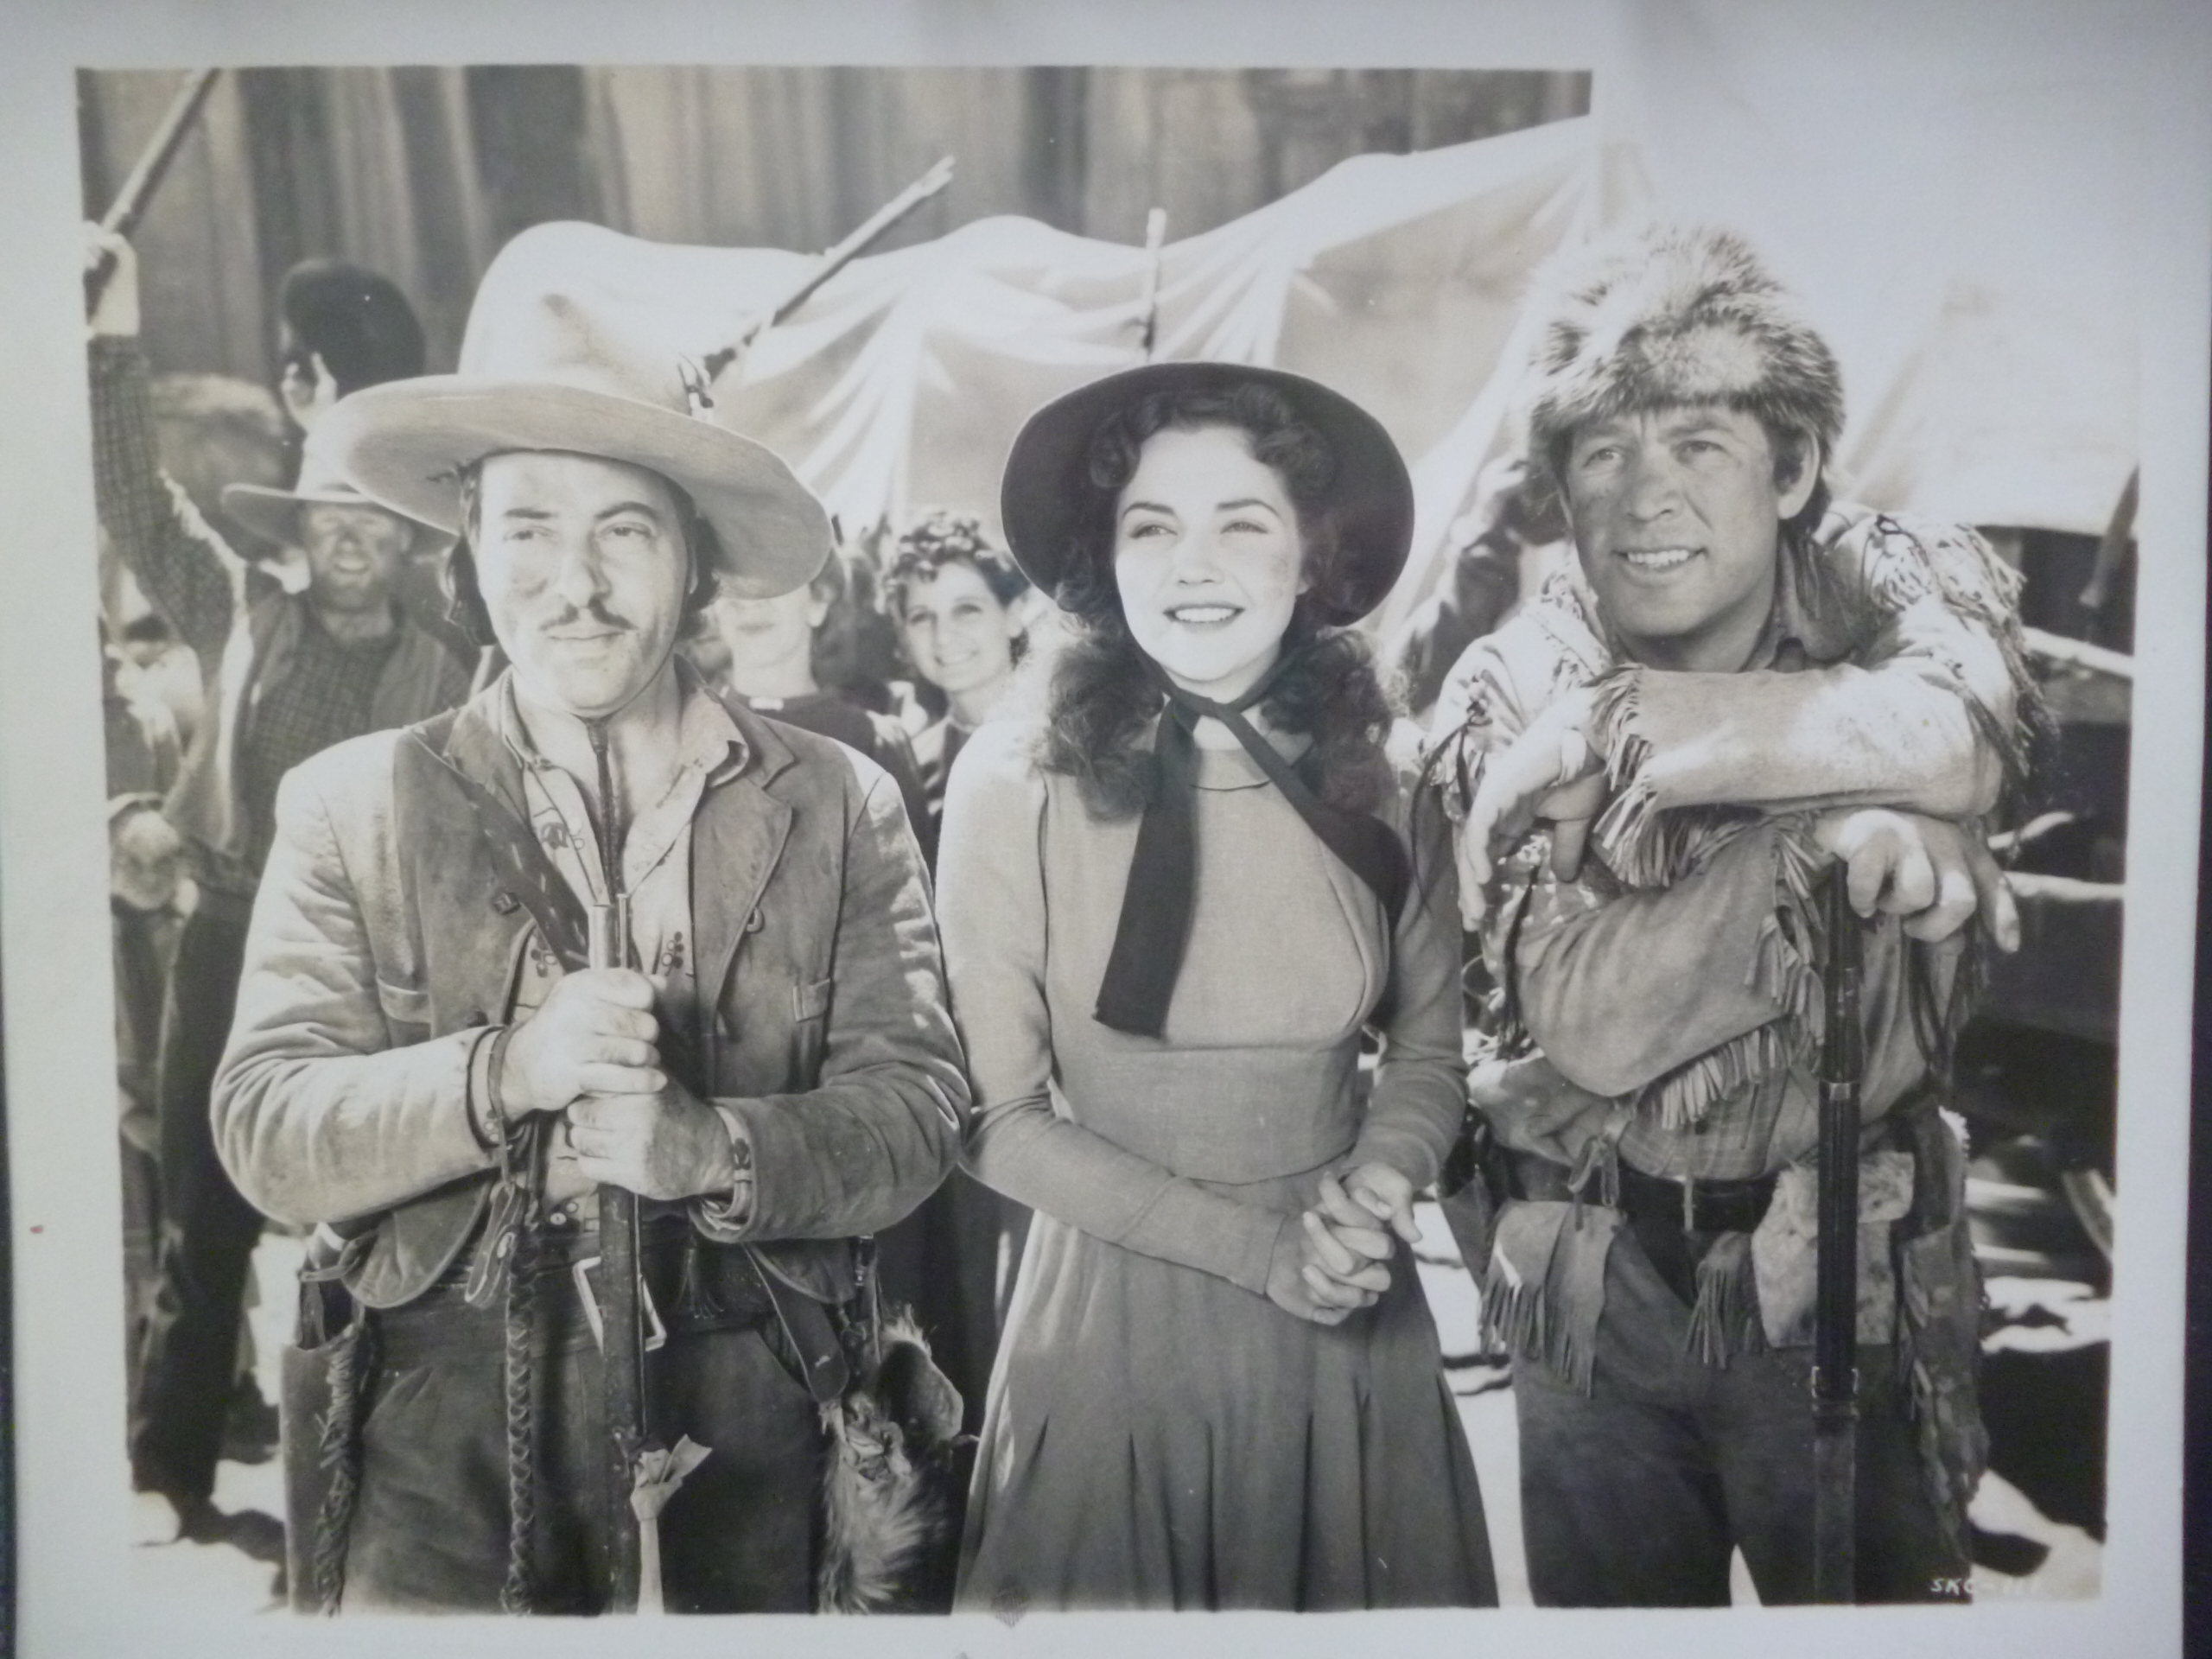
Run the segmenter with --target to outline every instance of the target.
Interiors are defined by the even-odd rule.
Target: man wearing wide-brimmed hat
[[[1527,1546],[1535,1599],[1554,1605],[1726,1603],[1737,1548],[1766,1602],[1812,1597],[1815,1058],[1827,957],[1815,885],[1840,859],[1855,908],[1875,918],[1866,944],[1859,1225],[1858,1599],[1910,1601],[1963,1593],[1965,1510],[1986,1450],[1973,1387],[1979,1298],[1962,1206],[1962,1148],[1937,1112],[1947,1050],[1962,1017],[1976,911],[2006,949],[2018,926],[1978,824],[2022,779],[2036,707],[2013,607],[2017,582],[1976,537],[1829,504],[1827,473],[1842,424],[1841,378],[1830,350],[1749,247],[1732,234],[1657,226],[1577,252],[1553,272],[1525,408],[1529,468],[1564,505],[1578,563],[1460,661],[1439,705],[1439,748],[1463,812],[1463,899],[1501,991],[1494,1058],[1471,1081],[1500,1152],[1484,1319],[1513,1353]]]
[[[601,1195],[613,1186],[638,1196],[642,1319],[665,1337],[647,1369],[651,1436],[708,1448],[658,1517],[659,1580],[671,1611],[809,1611],[824,1559],[825,1408],[845,1387],[869,1234],[911,1211],[952,1166],[968,1104],[918,849],[893,785],[841,745],[767,722],[699,683],[673,648],[715,594],[771,596],[803,585],[831,551],[826,513],[774,454],[708,419],[677,361],[626,351],[557,297],[491,328],[475,317],[460,374],[377,386],[339,402],[316,440],[369,496],[459,537],[452,568],[458,608],[512,666],[454,715],[340,747],[288,779],[214,1113],[219,1144],[244,1191],[270,1213],[320,1227],[317,1258],[351,1294],[352,1326],[330,1342],[329,1479],[296,1524],[305,1594],[322,1605],[594,1611],[607,1606],[613,1493],[602,1405]]]
[[[262,1219],[226,1177],[208,1133],[209,1089],[232,1014],[250,906],[273,835],[277,782],[295,763],[346,738],[409,723],[457,704],[467,689],[467,665],[407,617],[395,598],[401,563],[430,531],[333,479],[311,450],[295,490],[232,485],[223,504],[245,527],[305,552],[308,577],[301,591],[256,590],[245,563],[214,534],[158,467],[146,359],[138,346],[136,262],[119,239],[107,238],[119,262],[94,319],[92,358],[96,477],[102,528],[154,607],[199,659],[205,707],[163,810],[188,845],[200,899],[179,939],[158,1063],[162,1221],[157,1298],[130,1427],[134,1484],[170,1500],[181,1533],[198,1539],[232,1535],[210,1502],[234,1388],[244,1284]]]

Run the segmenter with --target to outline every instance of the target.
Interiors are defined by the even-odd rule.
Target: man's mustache
[[[543,624],[543,630],[549,632],[570,627],[587,621],[602,627],[624,630],[632,630],[635,625],[629,620],[611,610],[596,600],[583,607],[570,607],[561,615]]]

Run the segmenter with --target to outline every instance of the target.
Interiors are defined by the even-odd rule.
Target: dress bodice
[[[1248,1181],[1312,1167],[1347,1149],[1357,1131],[1351,1085],[1361,1028],[1387,984],[1389,960],[1382,907],[1370,891],[1321,845],[1277,790],[1243,751],[1200,751],[1196,810],[1197,865],[1192,928],[1162,1038],[1114,1031],[1092,1017],[1098,988],[1111,950],[1140,820],[1100,821],[1086,810],[1071,779],[1048,779],[1040,846],[1048,915],[1045,976],[1052,1042],[1055,1105],[1064,1115],[1186,1177]]]

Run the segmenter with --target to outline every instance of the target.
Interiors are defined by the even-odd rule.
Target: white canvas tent
[[[1255,213],[1164,246],[1159,276],[1158,355],[1268,363],[1322,378],[1375,411],[1407,454],[1420,499],[1414,556],[1377,624],[1387,630],[1433,586],[1451,520],[1466,509],[1477,472],[1504,443],[1527,334],[1520,308],[1531,272],[1546,257],[1626,218],[1656,213],[1712,219],[1747,231],[1804,296],[1842,358],[1853,415],[1840,461],[1847,489],[1871,505],[1977,523],[2101,530],[2133,461],[2133,341],[2113,273],[2082,260],[2025,262],[2019,201],[2002,200],[1961,223],[1962,180],[1931,207],[1906,197],[1815,211],[1789,149],[1760,156],[1757,112],[1718,111],[1708,125],[1630,144],[1606,137],[1635,124],[1632,86],[1605,113],[1417,155],[1357,156]],[[1146,251],[1073,236],[1025,219],[975,221],[933,242],[852,262],[722,373],[714,416],[778,448],[853,532],[938,505],[995,516],[999,467],[1025,413],[1080,381],[1139,360]],[[810,269],[810,257],[777,250],[671,247],[582,224],[529,230],[504,249],[486,275],[459,363],[499,355],[552,304],[574,308],[639,357],[696,363],[732,343]],[[1712,147],[1744,143],[1717,189]]]

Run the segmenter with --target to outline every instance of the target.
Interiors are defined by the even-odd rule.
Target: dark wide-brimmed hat
[[[1350,399],[1314,380],[1279,370],[1230,363],[1177,361],[1147,364],[1091,382],[1042,406],[1029,416],[1011,447],[1001,483],[1001,519],[1013,557],[1037,588],[1056,595],[1095,496],[1087,472],[1092,442],[1107,420],[1152,394],[1227,394],[1244,385],[1263,386],[1284,397],[1301,421],[1319,431],[1333,454],[1336,467],[1320,500],[1338,526],[1344,572],[1334,595],[1319,602],[1323,621],[1340,626],[1356,621],[1383,601],[1403,568],[1412,539],[1414,510],[1411,482],[1403,459],[1381,423]]]
[[[226,486],[221,498],[225,509],[248,531],[283,547],[301,544],[300,509],[312,505],[392,509],[361,493],[351,481],[318,454],[311,440],[294,488],[287,490],[248,484]],[[406,521],[418,546],[441,547],[450,543],[450,535],[410,518]]]
[[[722,555],[714,571],[723,591],[738,597],[772,598],[806,584],[831,552],[831,530],[825,509],[776,453],[694,410],[683,359],[653,356],[597,324],[571,296],[556,293],[535,296],[515,315],[472,315],[459,373],[384,383],[344,397],[317,423],[316,442],[347,478],[377,502],[452,534],[461,531],[460,476],[463,469],[502,452],[564,452],[626,463],[656,473],[682,488],[715,532]]]

